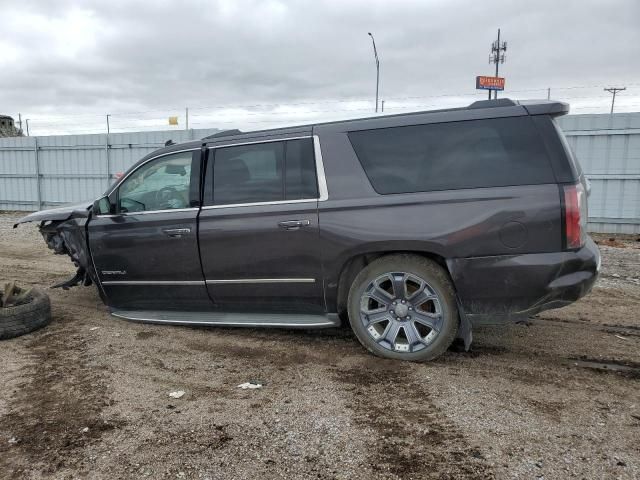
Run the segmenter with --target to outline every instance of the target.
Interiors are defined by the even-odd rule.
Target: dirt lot
[[[366,353],[346,329],[315,332],[242,329],[204,329],[136,324],[110,317],[92,287],[51,291],[53,324],[34,334],[0,343],[0,478],[342,478],[640,478],[640,243],[631,238],[611,240],[602,237],[603,274],[592,294],[569,308],[544,313],[527,325],[477,329],[471,353],[450,352],[434,363],[420,364],[381,360]],[[10,230],[15,214],[0,215],[0,280],[18,279],[23,285],[52,285],[74,273],[69,259],[50,254],[33,224]],[[265,384],[260,390],[240,390],[237,385],[251,380]],[[180,400],[168,397],[176,389],[187,392]]]

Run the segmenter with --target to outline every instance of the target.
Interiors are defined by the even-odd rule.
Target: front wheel
[[[379,258],[363,269],[356,277],[350,289],[348,300],[349,321],[354,332],[361,343],[371,352],[382,357],[415,361],[431,360],[444,353],[454,340],[458,327],[458,313],[453,286],[446,272],[435,262],[420,256],[407,254],[396,254]]]

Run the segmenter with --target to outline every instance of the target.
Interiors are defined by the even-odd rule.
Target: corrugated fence
[[[163,131],[109,134],[108,138],[103,134],[37,137],[0,138],[0,210],[23,210],[27,211],[95,198],[107,188],[117,172],[122,172],[146,154],[162,146],[169,139],[179,142],[200,138],[218,131],[214,128],[184,131]],[[574,115],[562,117],[558,120],[592,185],[592,192],[589,201],[589,227],[591,231],[614,233],[640,233],[640,113],[620,113],[622,114]]]
[[[585,173],[592,185],[591,195],[589,199],[589,229],[595,232],[618,233],[640,233],[640,113],[622,113],[611,115],[607,114],[575,115],[560,117],[559,122]]]
[[[116,173],[125,171],[143,156],[163,146],[170,139],[177,143],[203,137],[219,131],[218,129],[197,129],[199,130],[166,131],[102,134],[0,138],[0,210],[21,210],[30,211],[97,198],[113,181]]]

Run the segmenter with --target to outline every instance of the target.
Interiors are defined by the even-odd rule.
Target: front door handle
[[[309,220],[292,220],[290,221],[282,221],[278,223],[278,226],[286,230],[297,230],[303,227],[311,225]]]
[[[162,231],[168,236],[174,238],[180,238],[184,235],[192,233],[190,228],[174,228],[172,229],[163,229]]]

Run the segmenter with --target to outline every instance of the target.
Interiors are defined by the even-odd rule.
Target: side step
[[[139,322],[181,325],[224,326],[241,327],[303,328],[328,328],[340,326],[340,321],[336,314],[299,314],[285,313],[281,314],[251,313],[202,312],[164,311],[140,310],[115,310],[110,313],[116,317]]]

